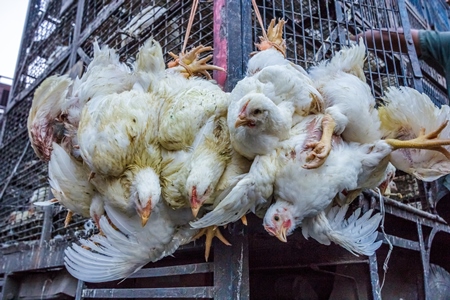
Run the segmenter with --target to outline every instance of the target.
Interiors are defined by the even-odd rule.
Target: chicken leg
[[[168,53],[174,60],[169,62],[168,65],[169,68],[176,68],[181,65],[180,73],[186,77],[190,77],[197,74],[201,74],[205,76],[208,80],[212,79],[210,75],[207,71],[210,70],[226,71],[222,68],[217,66],[209,65],[206,63],[212,59],[212,55],[209,55],[201,59],[199,59],[200,54],[204,52],[213,50],[213,47],[205,47],[201,45],[194,48],[185,54],[181,52],[178,56],[171,52]]]
[[[216,237],[223,243],[228,246],[232,246],[231,245],[222,234],[219,229],[218,226],[208,226],[210,227],[203,228],[194,236],[193,240],[197,239],[204,235],[205,235],[205,260],[208,261],[209,256],[213,238]]]
[[[331,142],[334,131],[336,124],[333,118],[329,115],[325,115],[322,120],[322,136],[320,141],[307,143],[305,148],[313,148],[313,150],[307,155],[306,159],[307,163],[302,167],[306,169],[311,169],[320,167],[325,161],[329,154],[331,150]]]
[[[283,31],[286,21],[281,18],[275,26],[276,19],[272,19],[270,23],[268,28],[267,33],[264,37],[260,37],[260,43],[256,45],[259,50],[262,51],[273,47],[283,54],[284,58],[286,55],[286,44],[283,38]]]
[[[73,212],[70,210],[68,210],[67,213],[64,224],[64,228],[67,228],[70,223],[71,219],[72,221]]]
[[[425,149],[432,150],[440,152],[448,158],[446,159],[450,159],[450,152],[442,146],[446,145],[450,145],[450,140],[444,140],[438,139],[438,136],[447,125],[449,121],[445,121],[447,122],[442,123],[440,127],[434,131],[433,131],[425,135],[425,130],[426,129],[422,128],[418,137],[410,140],[387,139],[385,140],[394,150],[402,148],[408,148]]]

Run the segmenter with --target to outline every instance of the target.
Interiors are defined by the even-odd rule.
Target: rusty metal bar
[[[127,278],[141,278],[158,277],[165,276],[182,275],[204,273],[209,273],[214,271],[213,263],[200,263],[198,264],[194,264],[175,266],[156,268],[152,268],[142,269]]]
[[[127,288],[121,289],[84,289],[81,297],[88,298],[104,298],[108,299],[119,298],[214,298],[215,291],[213,287],[185,287],[181,288],[149,288],[131,289]],[[225,299],[234,299],[232,298],[222,298]]]

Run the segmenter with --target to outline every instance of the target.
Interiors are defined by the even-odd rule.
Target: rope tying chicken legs
[[[209,70],[226,71],[222,68],[217,66],[212,65],[208,65],[207,62],[211,60],[213,56],[209,55],[201,59],[199,59],[200,54],[204,52],[213,50],[213,47],[204,47],[202,44],[190,50],[189,52],[185,53],[187,44],[190,34],[196,11],[197,11],[199,0],[194,0],[192,6],[182,49],[179,55],[177,55],[171,52],[167,53],[174,59],[168,63],[168,68],[173,68],[181,66],[180,73],[187,77],[187,78],[193,76],[197,73],[204,75],[208,80],[212,79],[208,71]]]

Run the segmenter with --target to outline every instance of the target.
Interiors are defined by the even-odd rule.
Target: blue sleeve
[[[421,58],[426,58],[433,59],[443,66],[448,73],[450,63],[450,32],[443,32],[431,31],[419,30],[419,38],[421,54]]]

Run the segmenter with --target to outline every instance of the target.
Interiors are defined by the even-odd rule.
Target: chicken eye
[[[254,114],[258,115],[256,114],[260,114],[263,112],[259,109],[255,109],[254,112]]]
[[[274,216],[274,220],[278,222],[280,220],[279,216]]]

